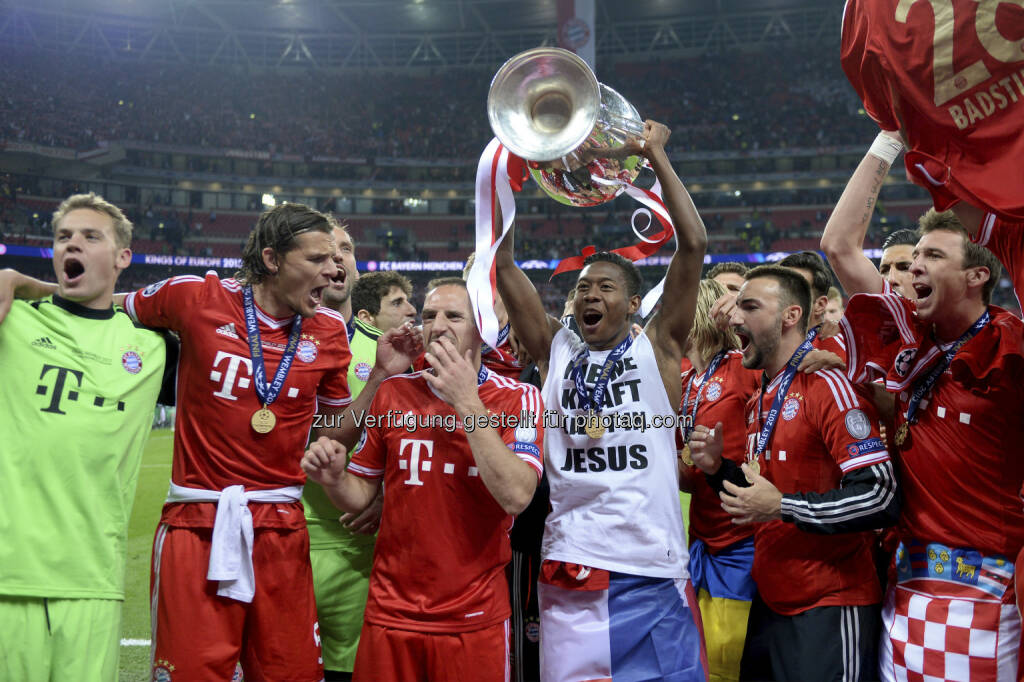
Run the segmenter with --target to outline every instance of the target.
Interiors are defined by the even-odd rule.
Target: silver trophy
[[[548,195],[563,204],[581,207],[593,206],[609,201],[635,180],[643,164],[643,159],[625,149],[628,142],[642,143],[644,124],[636,109],[616,91],[598,81],[586,62],[572,52],[560,48],[542,47],[525,51],[509,59],[494,76],[487,100],[488,117],[495,135],[507,149],[527,161],[532,177]]]

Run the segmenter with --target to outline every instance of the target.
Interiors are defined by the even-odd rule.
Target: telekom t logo
[[[232,391],[235,386],[237,376],[237,386],[241,389],[249,388],[252,368],[250,359],[219,350],[213,362],[214,368],[209,375],[212,382],[221,382],[220,389],[212,394],[229,400],[238,400],[237,396],[233,395]],[[227,360],[227,367],[225,371],[218,371],[224,360]],[[244,376],[238,376],[239,368],[244,366]]]
[[[405,483],[409,485],[423,486],[423,482],[419,477],[420,470],[431,471],[431,459],[421,460],[421,452],[425,452],[425,458],[432,458],[434,442],[430,440],[401,439],[398,464],[400,469],[408,469],[410,474]],[[408,459],[404,459],[408,450]]]

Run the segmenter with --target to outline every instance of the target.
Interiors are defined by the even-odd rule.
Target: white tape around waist
[[[252,558],[254,533],[251,513],[248,507],[248,502],[275,503],[291,503],[299,500],[302,495],[302,486],[292,486],[278,489],[246,491],[243,485],[230,486],[220,491],[182,487],[171,481],[166,502],[171,503],[216,502],[217,508],[213,531],[207,579],[219,581],[218,595],[244,602],[251,602],[255,592],[254,570]]]

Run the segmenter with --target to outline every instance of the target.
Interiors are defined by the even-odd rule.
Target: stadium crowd
[[[424,159],[473,159],[479,154],[479,141],[490,137],[484,107],[492,72],[487,70],[387,77],[388,87],[381,87],[382,75],[332,75],[307,71],[245,75],[221,68],[112,62],[98,64],[76,57],[6,52],[0,62],[0,138],[88,151],[103,141],[131,141],[295,154],[307,157],[390,157]],[[858,112],[859,104],[837,64],[833,46],[822,45],[755,53],[710,54],[696,59],[615,65],[600,77],[627,97],[642,115],[666,121],[679,139],[673,152],[834,147],[858,142],[871,131],[871,122]],[[708,88],[722,73],[729,73],[729,87]],[[75,86],[88,80],[95,85],[87,90]],[[105,78],[97,80],[89,76],[99,71]],[[443,181],[449,171],[436,170]]]

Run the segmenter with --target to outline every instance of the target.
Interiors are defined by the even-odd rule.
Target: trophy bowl
[[[599,205],[614,198],[638,176],[643,164],[642,158],[627,151],[626,144],[643,140],[643,122],[635,108],[619,93],[598,81],[586,62],[573,53],[559,48],[542,47],[526,51],[511,58],[499,69],[492,81],[487,103],[488,115],[494,134],[508,150],[528,161],[531,174],[540,187],[555,200],[566,205],[583,207]]]

